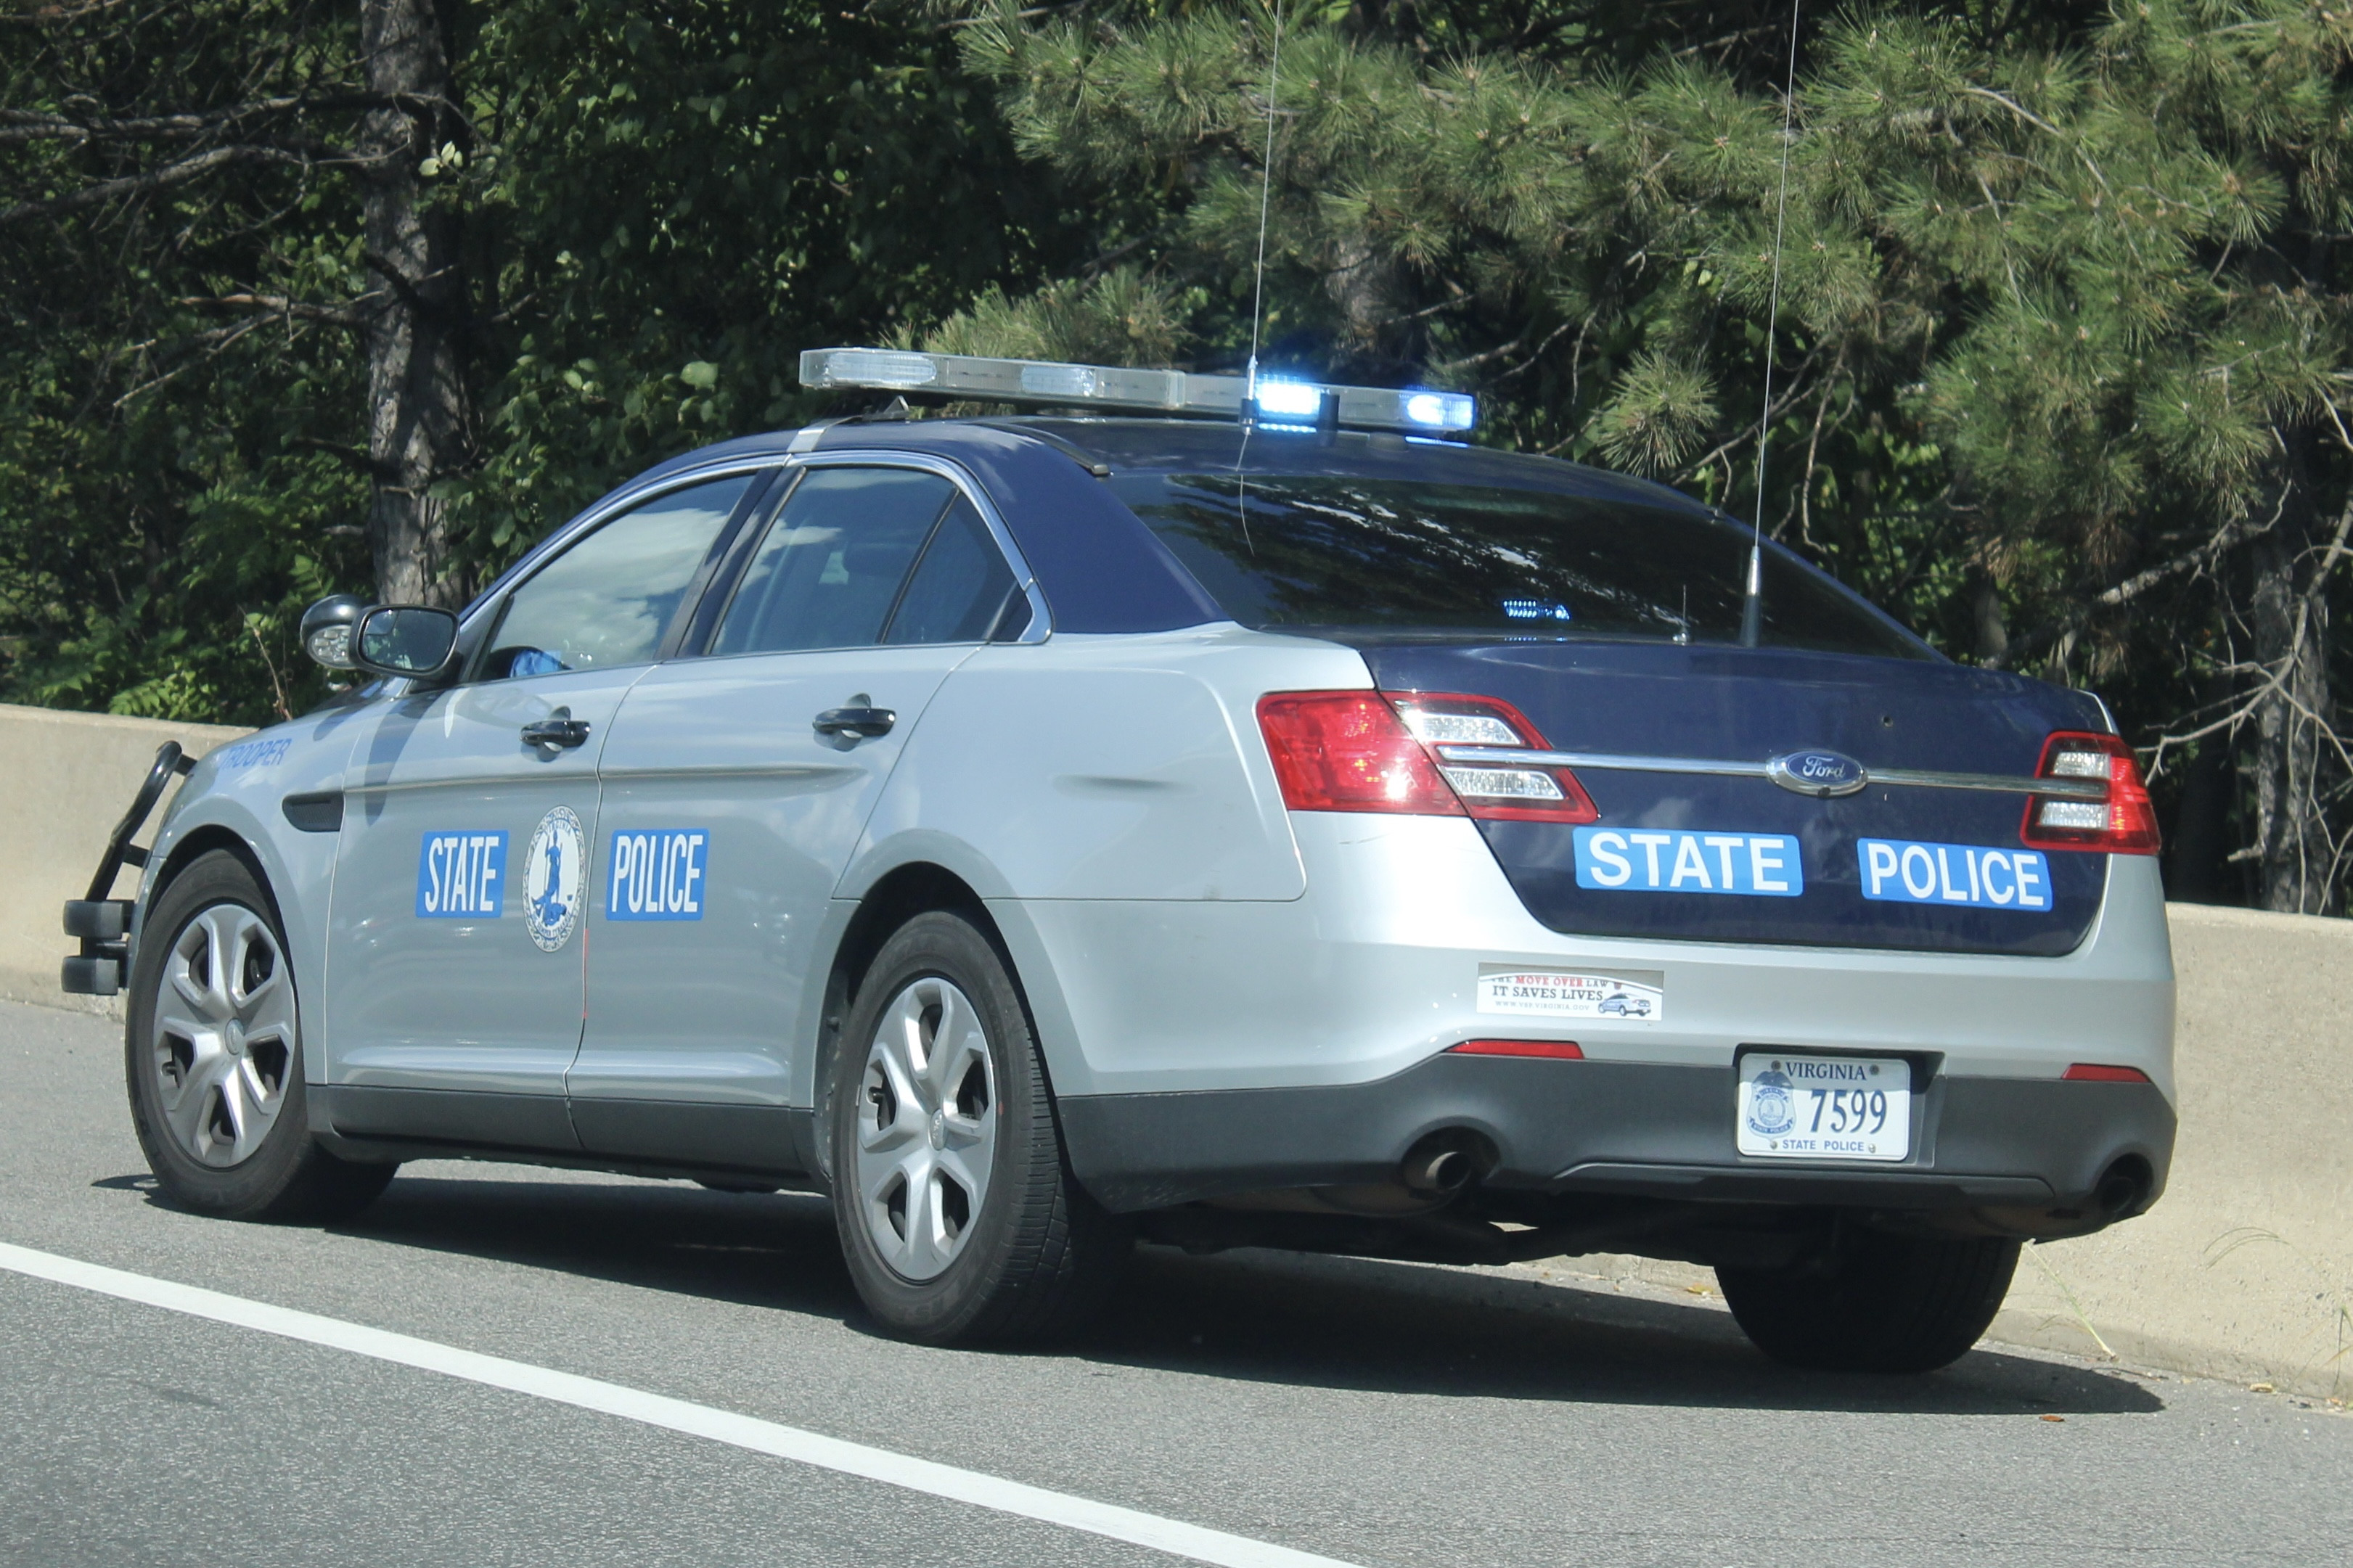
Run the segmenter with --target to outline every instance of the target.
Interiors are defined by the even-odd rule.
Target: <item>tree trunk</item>
[[[375,483],[367,530],[380,602],[456,605],[469,595],[453,574],[447,504],[436,483],[466,472],[472,456],[473,412],[460,349],[466,301],[454,214],[422,188],[419,164],[448,141],[461,141],[444,34],[435,0],[361,0],[361,48],[369,90],[400,99],[399,106],[371,110],[363,126],[364,237],[375,289],[365,340],[368,365],[368,448]]]
[[[2262,907],[2276,910],[2320,914],[2329,900],[2335,855],[2321,804],[2328,731],[2334,720],[2328,677],[2328,632],[2326,599],[2306,579],[2315,563],[2307,487],[2293,481],[2286,517],[2251,545],[2249,626],[2264,690],[2252,714],[2254,737],[2249,758]]]

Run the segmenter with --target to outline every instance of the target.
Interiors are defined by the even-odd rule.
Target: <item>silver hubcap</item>
[[[940,977],[924,977],[905,987],[885,1011],[870,1050],[858,1102],[856,1183],[869,1233],[885,1262],[904,1278],[923,1281],[941,1275],[959,1254],[984,1202],[992,1170],[997,1121],[993,1064],[976,1008],[958,988]]]
[[[237,903],[218,903],[201,911],[177,932],[165,960],[155,1002],[150,1057],[165,1122],[180,1149],[203,1163],[226,1168],[242,1163],[260,1146],[281,1108],[294,1062],[297,1034],[294,993],[279,945],[261,918]]]

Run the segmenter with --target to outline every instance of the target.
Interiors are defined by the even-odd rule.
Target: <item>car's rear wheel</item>
[[[865,976],[841,1037],[828,1102],[831,1183],[844,1254],[862,1301],[890,1332],[933,1342],[1041,1338],[1072,1330],[1102,1304],[1130,1244],[1129,1227],[1100,1209],[1077,1184],[1065,1161],[1042,1061],[1008,967],[988,938],[963,916],[939,911],[915,917],[887,941]]]
[[[1897,1373],[1925,1373],[1955,1362],[1978,1341],[2000,1307],[2015,1270],[2020,1244],[2010,1239],[1923,1237],[1844,1227],[1826,1259],[1805,1270],[1716,1269],[1725,1301],[1744,1331],[1759,1349],[1778,1362],[1807,1369]]]
[[[321,1221],[353,1213],[380,1194],[396,1167],[343,1161],[318,1145],[307,1124],[298,998],[277,918],[250,870],[232,854],[215,850],[197,858],[156,899],[145,920],[134,963],[126,1036],[126,1079],[134,1129],[164,1198],[182,1207],[230,1219]]]

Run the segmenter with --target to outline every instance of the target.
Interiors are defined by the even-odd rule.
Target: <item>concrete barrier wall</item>
[[[2168,1194],[2150,1215],[2092,1237],[2028,1248],[1994,1338],[2340,1397],[2353,1391],[2353,921],[2178,905],[2169,908],[2180,984],[2178,1058],[2182,1124]],[[162,741],[172,739],[199,756],[247,731],[0,706],[0,994],[57,1005],[90,1005],[58,992],[59,904],[82,893],[105,841]],[[1600,1258],[1566,1267],[1636,1275],[1660,1283],[1704,1285],[1706,1273],[1644,1260]]]
[[[1999,1338],[2337,1397],[2353,1394],[2353,921],[2176,904],[2168,908],[2179,981],[2177,1053],[2180,1128],[2168,1193],[2148,1215],[2091,1237],[2028,1249],[1995,1334]]]
[[[129,805],[161,744],[168,739],[197,757],[249,731],[238,729],[77,713],[0,704],[0,994],[17,1000],[119,1012],[119,1005],[65,996],[58,987],[61,960],[75,947],[61,932],[61,905],[85,894],[109,836]],[[136,872],[125,869],[115,895],[128,897],[136,888]]]

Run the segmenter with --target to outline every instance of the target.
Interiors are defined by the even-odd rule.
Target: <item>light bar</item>
[[[807,350],[800,356],[799,379],[804,387],[929,393],[976,401],[1122,409],[1229,419],[1253,421],[1301,426],[1328,423],[1341,427],[1427,435],[1460,434],[1476,424],[1476,402],[1470,395],[1423,390],[1343,386],[1261,376],[1252,398],[1248,377],[850,347]]]

